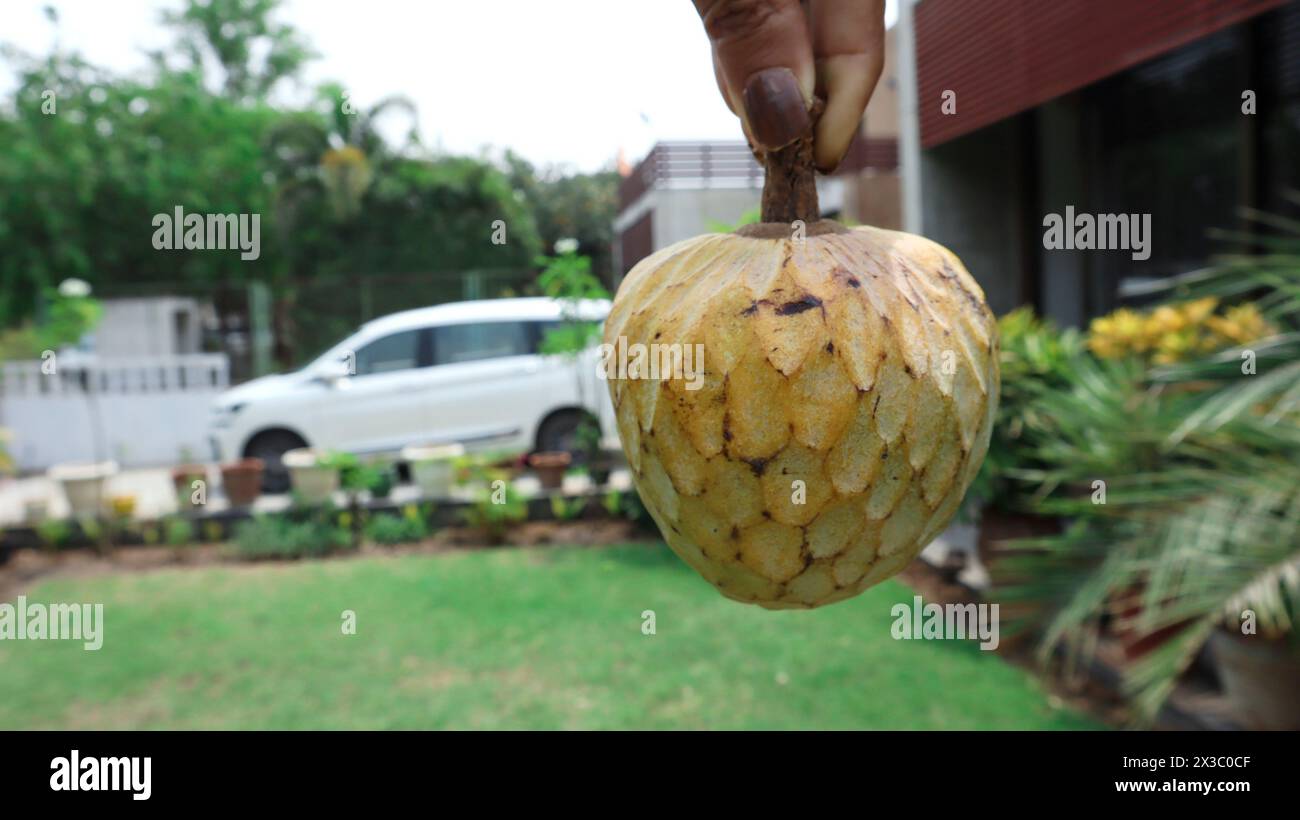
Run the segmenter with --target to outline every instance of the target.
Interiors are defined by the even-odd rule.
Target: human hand
[[[845,155],[884,66],[884,0],[693,0],[712,44],[715,75],[721,92],[730,109],[739,116],[751,146],[762,152],[784,147],[805,134],[810,126],[809,111],[814,95],[825,100],[825,107],[815,127],[813,144],[816,166],[823,172],[831,172]]]

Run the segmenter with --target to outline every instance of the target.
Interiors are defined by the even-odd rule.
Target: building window
[[[1271,212],[1295,212],[1296,202],[1286,196],[1300,193],[1300,4],[1291,3],[1258,19],[1259,86],[1256,90],[1257,115],[1261,139],[1261,162],[1258,176],[1261,188],[1261,208]]]
[[[1093,213],[1150,215],[1150,259],[1139,261],[1123,250],[1092,255],[1094,298],[1102,310],[1111,308],[1122,282],[1173,276],[1202,267],[1212,254],[1226,249],[1209,235],[1210,229],[1234,227],[1247,189],[1243,163],[1248,132],[1243,129],[1239,100],[1248,69],[1245,27],[1236,25],[1085,89],[1083,97],[1092,126],[1090,171],[1085,180]]]

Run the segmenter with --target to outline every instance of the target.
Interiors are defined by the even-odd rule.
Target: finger
[[[807,132],[810,122],[808,115],[816,81],[809,36],[804,14],[797,0],[694,0],[713,45],[715,60],[726,97],[732,110],[739,112],[748,132],[756,141],[757,147],[768,150],[784,147]]]
[[[860,126],[863,113],[882,72],[884,60],[884,0],[811,0],[809,11],[816,76],[816,92],[825,99],[825,108],[815,128],[814,156],[818,169],[828,174],[839,164]]]
[[[721,68],[717,59],[716,51],[713,52],[713,62],[715,77],[720,94],[723,98],[730,110],[739,117],[740,113],[732,103],[729,97],[725,86]],[[756,144],[743,117],[741,117],[741,126],[747,143],[753,151]]]
[[[716,47],[712,51],[712,60],[715,77],[719,92],[730,110],[739,117],[738,109],[733,103],[728,92],[720,63],[719,62]]]

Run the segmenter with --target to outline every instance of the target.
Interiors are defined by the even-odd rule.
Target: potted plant
[[[48,501],[44,498],[28,498],[23,501],[24,523],[35,526],[45,521],[48,516]]]
[[[298,448],[286,452],[282,458],[282,463],[289,472],[294,495],[301,502],[308,505],[323,504],[330,501],[340,486],[340,470],[338,464],[338,459],[327,453],[323,453],[311,448]]]
[[[1231,711],[1249,728],[1275,730],[1300,730],[1300,657],[1300,650],[1289,636],[1260,634],[1248,635],[1237,634],[1223,627],[1213,631],[1207,643]]]
[[[499,474],[489,470],[484,475],[490,483],[480,487],[473,503],[461,511],[461,517],[467,525],[475,529],[492,545],[501,544],[505,539],[505,532],[510,526],[524,522],[528,517],[528,504],[511,482],[505,482],[498,497],[493,497],[497,491],[491,488],[491,482],[500,478]]]
[[[1060,651],[1071,664],[1087,660],[1096,650],[1099,625],[1130,648],[1123,670],[1125,689],[1141,717],[1152,721],[1183,675],[1209,648],[1229,698],[1251,725],[1295,725],[1295,692],[1300,689],[1294,624],[1300,613],[1300,543],[1295,536],[1300,499],[1300,333],[1300,303],[1289,297],[1300,285],[1300,267],[1276,265],[1277,254],[1300,255],[1300,232],[1279,236],[1266,257],[1235,256],[1194,278],[1166,283],[1175,308],[1141,315],[1121,312],[1094,321],[1087,340],[1090,354],[1075,361],[1076,377],[1066,389],[1035,395],[1028,410],[1046,421],[1034,451],[1035,468],[1017,471],[1033,478],[1041,490],[1036,508],[1071,519],[1062,534],[1036,539],[1038,568],[1007,593],[1045,605],[1039,658],[1049,660]],[[1236,303],[1242,293],[1254,295],[1257,302]],[[1216,314],[1217,299],[1233,300]]]
[[[601,432],[599,424],[593,416],[585,414],[575,433],[580,450],[583,456],[583,464],[592,483],[598,488],[607,484],[614,462],[614,455],[601,447]]]
[[[449,496],[455,478],[455,461],[465,456],[464,446],[458,444],[446,444],[442,445],[418,445],[405,447],[400,454],[410,465],[412,478],[424,497],[445,498]]]
[[[194,481],[206,481],[207,475],[207,470],[206,466],[195,461],[189,448],[181,448],[180,455],[180,464],[173,468],[171,474],[178,506],[182,510],[189,510],[198,507],[194,499]]]
[[[536,472],[543,489],[548,490],[555,490],[562,487],[564,476],[572,461],[572,457],[568,452],[560,451],[544,451],[531,454],[528,459],[529,466]]]
[[[260,495],[264,465],[259,458],[245,458],[221,465],[222,484],[227,498],[232,507],[246,507],[252,505]]]
[[[600,279],[591,271],[591,258],[577,253],[579,242],[571,238],[556,241],[554,257],[540,256],[536,261],[543,268],[537,283],[545,295],[561,303],[561,322],[544,334],[539,347],[541,353],[575,361],[589,352],[602,336],[600,322],[583,319],[581,306],[587,300],[612,298]],[[583,408],[582,417],[574,431],[575,446],[563,444],[576,453],[542,452],[531,455],[528,463],[538,474],[544,488],[555,489],[561,486],[565,469],[576,460],[587,466],[593,483],[604,484],[612,467],[600,451],[600,426],[589,407],[595,406],[598,398],[586,395],[586,384],[581,375],[584,368],[575,368],[577,396]]]
[[[47,474],[50,479],[60,484],[67,499],[72,517],[80,519],[95,518],[101,513],[105,497],[105,487],[107,480],[118,472],[118,465],[112,461],[90,463],[71,463],[55,465],[48,470]]]
[[[527,467],[527,455],[522,453],[500,455],[488,454],[484,456],[483,461],[489,469],[499,472],[508,479],[516,477]],[[468,480],[468,473],[462,470],[465,474],[463,480]]]
[[[372,499],[386,499],[390,496],[394,483],[394,473],[391,465],[385,462],[378,462],[364,466],[361,471],[360,482],[367,491]]]

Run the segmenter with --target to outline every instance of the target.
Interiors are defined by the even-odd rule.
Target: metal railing
[[[60,354],[49,361],[35,360],[0,363],[0,397],[11,398],[80,394],[87,391],[99,394],[126,395],[178,392],[215,392],[229,387],[230,358],[224,354],[189,354],[166,356],[103,358],[74,354]]]
[[[666,141],[657,144],[620,185],[619,196],[619,211],[627,209],[648,191],[657,188],[761,188],[765,171],[754,157],[748,145],[742,141],[697,142]],[[842,174],[855,172],[867,168],[892,171],[898,168],[898,140],[891,138],[867,138],[859,134],[854,140],[836,172]]]
[[[620,210],[630,206],[647,191],[657,187],[713,188],[760,188],[765,173],[744,141],[697,142],[677,141],[659,142],[621,183],[619,194]]]

